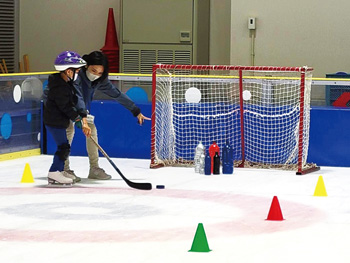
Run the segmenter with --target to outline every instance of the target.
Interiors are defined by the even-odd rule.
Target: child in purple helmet
[[[64,172],[64,163],[70,153],[70,146],[66,134],[66,130],[68,127],[71,120],[75,122],[78,127],[82,128],[84,134],[88,137],[91,135],[91,130],[88,125],[86,118],[87,114],[82,111],[78,111],[76,107],[77,101],[76,91],[73,85],[73,82],[76,78],[81,67],[85,66],[86,62],[77,53],[70,51],[64,51],[58,55],[55,61],[55,69],[60,72],[49,76],[48,81],[48,88],[45,92],[46,97],[44,104],[43,118],[46,129],[50,132],[57,145],[57,150],[54,155],[53,162],[49,170],[48,179],[49,184],[54,184],[70,186],[77,181],[75,177],[68,173]]]

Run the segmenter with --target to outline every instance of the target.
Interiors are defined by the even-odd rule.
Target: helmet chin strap
[[[72,78],[68,76],[67,72],[65,70],[64,73],[67,77],[68,78],[68,82],[73,82],[75,77],[76,71],[74,69],[70,69],[73,71],[73,77]]]

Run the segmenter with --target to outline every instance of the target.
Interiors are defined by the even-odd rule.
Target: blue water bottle
[[[211,158],[209,154],[209,151],[206,151],[205,158],[204,174],[207,175],[211,175]]]
[[[226,143],[223,148],[222,151],[222,160],[223,166],[222,170],[223,174],[232,174],[233,172],[233,151],[231,146],[227,140]]]

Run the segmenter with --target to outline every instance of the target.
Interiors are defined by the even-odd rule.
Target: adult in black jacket
[[[53,162],[49,170],[48,177],[49,184],[59,184],[70,185],[75,182],[75,177],[64,171],[64,161],[68,158],[70,151],[70,146],[66,134],[66,130],[69,125],[71,120],[81,127],[84,133],[88,138],[91,134],[91,130],[87,124],[86,113],[82,111],[79,112],[76,108],[77,98],[73,83],[81,67],[86,64],[79,54],[71,51],[64,51],[58,55],[55,61],[55,67],[59,72],[49,76],[48,83],[48,88],[46,91],[46,96],[44,106],[43,118],[46,129],[50,132],[57,145],[57,151],[55,152]]]

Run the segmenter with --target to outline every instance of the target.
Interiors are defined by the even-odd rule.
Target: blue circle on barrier
[[[32,118],[32,114],[31,113],[27,113],[27,122],[31,122]]]
[[[126,93],[127,96],[133,101],[137,103],[144,103],[148,102],[148,96],[144,89],[143,89],[140,87],[131,87]]]
[[[12,121],[11,117],[8,113],[4,113],[1,119],[0,126],[0,128],[1,134],[4,139],[8,139],[11,135],[12,131]]]
[[[48,85],[48,80],[45,80],[43,83],[43,89],[46,89]]]

